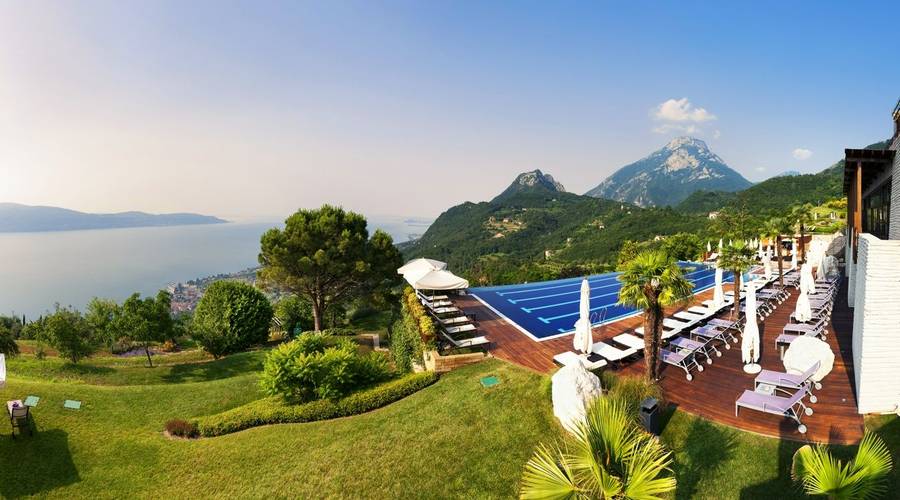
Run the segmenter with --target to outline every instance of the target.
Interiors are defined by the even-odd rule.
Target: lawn
[[[202,497],[507,498],[516,496],[521,470],[537,442],[555,440],[560,432],[550,410],[548,378],[494,359],[447,374],[435,384],[399,402],[367,414],[330,421],[267,426],[216,438],[189,441],[165,439],[160,432],[166,419],[213,414],[260,398],[256,374],[262,353],[252,352],[201,363],[186,355],[184,361],[151,369],[121,364],[110,358],[94,358],[86,362],[103,373],[74,374],[57,360],[38,361],[26,355],[10,364],[8,387],[0,391],[2,400],[33,394],[43,398],[34,413],[38,431],[34,436],[11,440],[7,428],[0,429],[0,497],[32,495],[59,498],[112,497]],[[802,498],[789,479],[790,458],[797,445],[728,429],[676,411],[668,419],[662,439],[676,453],[677,498]],[[879,429],[893,451],[900,449],[900,421],[894,417],[869,418],[869,425]],[[502,382],[489,390],[480,387],[479,378],[496,374]],[[61,408],[66,398],[85,402],[80,412]]]

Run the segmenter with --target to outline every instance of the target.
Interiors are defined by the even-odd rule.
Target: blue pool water
[[[470,288],[469,292],[536,340],[545,340],[567,334],[572,332],[579,315],[580,288],[582,277],[559,280],[490,287]],[[620,319],[637,313],[635,309],[617,304],[621,284],[617,279],[620,273],[612,272],[588,277],[591,290],[591,319],[594,326]],[[694,293],[711,288],[715,285],[715,270],[702,264],[687,262],[679,262],[687,279],[694,283]],[[724,272],[724,282],[731,282],[731,273]]]

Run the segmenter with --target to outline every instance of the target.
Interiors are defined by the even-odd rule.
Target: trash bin
[[[641,402],[640,409],[640,420],[643,427],[649,432],[655,435],[660,435],[660,421],[658,400],[649,396]]]

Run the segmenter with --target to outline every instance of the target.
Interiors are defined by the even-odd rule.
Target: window
[[[870,195],[863,199],[862,222],[862,231],[873,235],[882,239],[888,239],[890,215],[891,191],[891,179],[889,178],[878,188],[872,191]]]

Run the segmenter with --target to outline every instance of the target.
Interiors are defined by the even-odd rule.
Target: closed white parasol
[[[757,306],[755,285],[751,282],[746,287],[745,309],[746,321],[742,337],[742,359],[745,364],[744,369],[745,373],[759,373],[762,368],[756,363],[759,359],[759,349],[760,345],[759,332],[757,321]]]
[[[586,354],[590,353],[593,345],[593,341],[590,317],[590,287],[586,277],[582,282],[580,290],[579,318],[575,324],[575,334],[573,340],[574,348]]]
[[[764,267],[764,274],[766,281],[770,281],[772,276],[771,265],[771,261],[767,250],[763,255],[762,260],[762,264]]]
[[[795,317],[797,321],[802,322],[809,321],[812,317],[811,307],[808,295],[805,289],[801,286],[795,309]]]
[[[4,388],[6,384],[6,374],[5,355],[0,352],[0,389]]]
[[[715,283],[713,299],[714,304],[715,308],[721,308],[725,303],[725,299],[723,287],[722,283],[723,281],[723,270],[717,267],[715,271]]]

